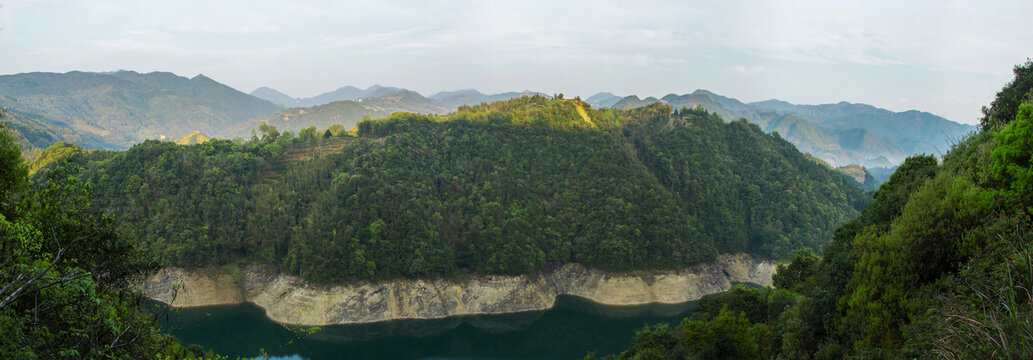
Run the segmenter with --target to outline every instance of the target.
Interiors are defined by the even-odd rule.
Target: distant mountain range
[[[42,148],[59,141],[71,141],[88,148],[117,149],[164,135],[177,136],[196,130],[206,133],[215,133],[237,123],[276,112],[279,108],[270,102],[245,94],[202,75],[188,78],[165,72],[143,74],[130,71],[118,71],[109,73],[71,72],[62,74],[54,73],[28,73],[0,76],[0,105],[10,110],[13,115],[7,120],[23,143]]]
[[[890,167],[900,163],[908,156],[922,153],[942,155],[950,148],[950,144],[974,131],[976,127],[957,123],[929,113],[916,111],[894,112],[869,105],[844,102],[820,105],[797,105],[777,100],[771,100],[746,104],[735,99],[721,96],[705,90],[698,90],[690,94],[681,95],[669,94],[659,99],[653,98],[640,99],[636,96],[628,96],[616,102],[614,108],[631,108],[647,105],[658,101],[677,107],[694,107],[699,106],[728,120],[743,118],[758,125],[766,132],[775,132],[798,147],[800,151],[810,153],[833,166],[859,164],[869,167]]]
[[[288,108],[297,107],[309,107],[323,105],[339,101],[353,101],[378,98],[410,90],[393,87],[385,87],[378,85],[374,85],[364,90],[351,86],[347,86],[309,98],[294,98],[274,89],[267,87],[261,87],[251,92],[251,95]],[[499,94],[487,95],[473,89],[466,89],[462,90],[440,92],[425,98],[438,102],[428,108],[438,114],[442,113],[438,107],[446,108],[445,113],[453,111],[460,106],[467,105],[476,105],[511,99],[516,97],[534,95],[539,93],[526,90],[522,92],[510,92]]]
[[[354,127],[358,121],[367,116],[373,118],[385,117],[396,112],[408,112],[432,114],[444,114],[454,110],[411,90],[375,86],[365,91],[368,96],[355,100],[340,100],[304,108],[294,107],[282,110],[275,114],[242,122],[219,133],[220,137],[250,136],[251,132],[263,124],[271,125],[279,130],[296,132],[302,129],[314,126],[321,130],[335,124],[343,125],[347,129]]]
[[[601,92],[586,99],[585,101],[590,104],[596,107],[614,107],[614,105],[622,99],[622,98],[611,93],[607,92]]]
[[[428,97],[444,105],[454,109],[464,105],[478,105],[482,103],[489,103],[499,101],[507,100],[523,96],[540,95],[544,94],[526,90],[522,92],[509,92],[500,94],[488,95],[483,94],[476,90],[470,89],[447,92],[440,92]]]
[[[147,139],[180,137],[193,131],[224,137],[248,136],[262,124],[272,125],[281,130],[295,131],[312,126],[322,129],[338,123],[350,129],[365,116],[377,118],[401,111],[437,114],[448,113],[464,105],[475,105],[541,93],[530,91],[487,94],[471,89],[436,93],[428,97],[407,89],[375,85],[365,89],[348,86],[310,98],[295,98],[268,87],[262,87],[246,94],[201,75],[189,78],[161,72],[143,74],[130,71],[107,73],[30,73],[0,76],[0,105],[9,110],[6,119],[25,148],[44,148],[58,141],[76,143],[88,149],[113,149],[124,148]],[[797,105],[777,100],[747,103],[704,90],[698,90],[690,94],[670,94],[661,98],[630,96],[622,97],[603,91],[584,100],[595,107],[632,108],[662,102],[676,107],[701,107],[729,121],[743,117],[767,132],[777,132],[803,152],[809,153],[835,167],[858,164],[871,168],[893,167],[909,155],[920,153],[943,154],[952,142],[975,130],[973,126],[959,124],[929,113],[916,111],[894,112],[864,104],[841,103],[820,105]]]
[[[378,85],[374,85],[364,90],[351,86],[347,86],[309,98],[294,98],[276,90],[268,87],[261,87],[251,92],[250,95],[263,99],[286,108],[299,108],[317,106],[327,104],[338,101],[351,101],[369,98],[374,98],[383,96],[387,94],[403,90],[403,89],[392,87],[385,87]]]

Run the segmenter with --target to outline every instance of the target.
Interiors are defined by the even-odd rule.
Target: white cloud
[[[966,107],[996,90],[1010,77],[1010,67],[1024,60],[1033,44],[1025,14],[1033,13],[1033,3],[1021,0],[985,2],[823,1],[612,1],[526,2],[468,1],[339,2],[335,1],[107,1],[73,2],[10,0],[2,4],[0,47],[18,56],[0,57],[0,68],[7,72],[129,69],[174,71],[188,75],[200,72],[245,89],[268,85],[296,94],[314,93],[350,84],[391,83],[428,92],[470,87],[502,91],[525,87],[550,92],[664,93],[697,88],[724,89],[730,97],[781,90],[795,102],[815,102],[864,94],[867,101],[934,106],[946,110],[922,109],[960,119],[972,118],[979,108],[966,112],[947,100],[920,100],[944,87],[942,76],[962,74],[969,85],[950,88]],[[872,72],[908,70],[908,86],[900,86],[889,76],[883,84],[872,82]]]
[[[764,73],[769,73],[773,71],[769,69],[761,66],[750,66],[737,65],[730,67],[733,71],[741,75],[747,76]]]

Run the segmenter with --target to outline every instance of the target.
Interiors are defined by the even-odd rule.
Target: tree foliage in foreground
[[[791,144],[744,121],[727,123],[701,109],[676,111],[662,104],[630,110],[596,110],[577,99],[553,100],[538,96],[468,107],[443,117],[398,112],[390,118],[360,122],[357,137],[338,137],[308,128],[296,135],[266,125],[260,136],[242,144],[218,139],[189,147],[149,140],[124,152],[90,154],[83,176],[93,185],[95,206],[122,219],[120,229],[152,250],[163,265],[200,266],[248,261],[269,264],[315,282],[449,275],[458,273],[515,274],[535,272],[549,263],[573,262],[613,271],[680,268],[712,259],[718,252],[752,252],[782,259],[801,246],[820,249],[833,228],[855,215],[865,202],[863,193],[841,175],[804,158]]]
[[[724,358],[821,359],[866,358],[1033,359],[1033,239],[1031,212],[1033,208],[1033,105],[1029,96],[1033,87],[1033,62],[1016,67],[1016,78],[998,93],[984,120],[983,130],[954,146],[939,165],[933,156],[910,157],[876,193],[870,206],[854,220],[838,228],[822,259],[801,251],[773,279],[779,290],[764,289],[768,293],[786,290],[787,297],[748,296],[751,290],[740,290],[704,299],[702,309],[673,333],[663,328],[644,328],[621,358]],[[704,326],[689,326],[719,308],[728,313]],[[713,352],[700,352],[694,345],[700,337],[717,340],[708,346],[721,348]]]
[[[31,186],[27,177],[28,169],[21,161],[18,147],[0,122],[0,255],[0,337],[0,359],[53,359],[70,358],[139,359],[146,358],[175,359],[195,356],[157,328],[154,315],[141,310],[142,298],[133,291],[133,285],[157,267],[150,257],[142,253],[137,243],[118,234],[114,219],[90,208],[88,187],[83,185],[74,167],[60,166],[49,172],[46,177]]]

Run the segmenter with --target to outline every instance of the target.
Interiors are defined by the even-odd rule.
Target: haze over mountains
[[[669,94],[659,99],[653,98],[640,99],[636,96],[625,97],[614,104],[614,108],[629,108],[642,106],[658,101],[677,107],[694,107],[701,106],[711,112],[719,113],[725,120],[743,118],[760,126],[766,132],[777,132],[798,147],[800,151],[810,153],[834,166],[860,164],[869,167],[890,167],[900,163],[908,156],[923,153],[935,155],[943,155],[952,143],[975,131],[975,127],[957,123],[929,113],[916,111],[894,112],[865,104],[840,103],[819,105],[797,105],[777,100],[760,101],[748,104],[704,90],[697,90],[690,94],[683,95]]]
[[[194,130],[211,134],[238,123],[278,111],[277,105],[248,95],[201,75],[189,79],[165,72],[142,74],[130,71],[94,73],[76,71],[62,74],[52,73],[30,73],[0,76],[0,105],[12,111],[15,115],[7,120],[27,145],[42,148],[59,141],[77,142],[88,148],[118,149],[161,136],[182,136]]]
[[[375,85],[365,89],[347,86],[309,98],[296,98],[265,86],[246,94],[202,75],[189,78],[163,72],[143,74],[130,71],[107,72],[31,73],[0,76],[0,105],[8,110],[7,120],[25,148],[44,148],[58,141],[77,143],[87,148],[120,149],[148,139],[182,136],[192,132],[228,138],[247,137],[263,123],[294,132],[313,126],[322,129],[337,123],[351,129],[363,117],[382,117],[401,111],[436,114],[445,114],[465,105],[475,105],[541,93],[530,91],[487,94],[471,89],[443,92],[425,96],[407,89]],[[699,106],[729,121],[742,117],[759,126],[766,132],[777,132],[804,152],[809,153],[834,166],[860,164],[869,167],[893,167],[909,155],[921,153],[942,155],[950,144],[976,129],[972,126],[957,123],[929,113],[916,111],[894,112],[869,105],[844,102],[820,105],[797,105],[778,100],[747,103],[704,90],[687,94],[670,94],[661,98],[630,96],[623,97],[604,92],[588,97],[585,102],[596,107],[631,108],[662,102],[677,108]]]
[[[287,108],[294,107],[308,107],[322,105],[337,101],[350,101],[383,96],[389,93],[399,91],[404,89],[392,87],[385,87],[378,85],[374,85],[364,90],[351,86],[347,86],[309,98],[294,98],[274,89],[267,87],[260,87],[249,94]]]

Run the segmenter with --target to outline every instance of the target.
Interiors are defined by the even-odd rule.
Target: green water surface
[[[263,348],[280,359],[579,359],[592,350],[601,355],[615,353],[628,347],[633,335],[646,324],[668,323],[675,326],[685,317],[690,315],[695,303],[630,306],[609,306],[570,296],[560,296],[553,310],[497,315],[463,316],[431,320],[406,320],[382,322],[370,324],[330,326],[285,346],[295,335],[281,325],[269,320],[262,309],[252,304],[217,306],[183,309],[162,324],[167,327],[187,327],[171,332],[186,344],[198,344],[217,353],[234,357],[257,357]]]

